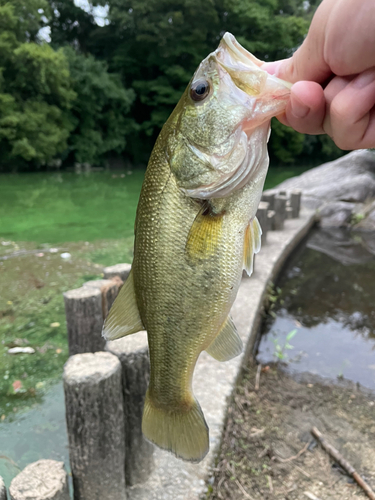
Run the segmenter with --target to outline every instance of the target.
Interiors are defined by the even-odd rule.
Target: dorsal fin
[[[241,353],[243,348],[243,344],[241,339],[238,334],[235,326],[230,316],[229,315],[220,331],[214,340],[206,350],[213,358],[219,361],[227,361],[235,357]]]
[[[139,331],[144,329],[139,313],[134,288],[134,280],[132,271],[130,271],[129,275],[121,289],[119,294],[110,310],[108,315],[104,323],[102,333],[106,340],[114,340]]]
[[[258,253],[261,247],[261,238],[262,232],[261,227],[256,216],[249,224],[246,228],[245,232],[244,245],[243,266],[249,277],[253,271],[253,258],[254,254]]]

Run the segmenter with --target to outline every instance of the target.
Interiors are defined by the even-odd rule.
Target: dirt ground
[[[206,498],[210,500],[276,499],[295,500],[319,500],[332,499],[339,500],[368,498],[363,491],[328,455],[314,439],[310,431],[315,425],[327,439],[355,468],[375,491],[375,395],[349,382],[331,382],[308,374],[296,377],[290,376],[280,367],[270,365],[261,369],[259,384],[259,391],[255,391],[256,365],[247,369],[236,390],[233,402],[230,406],[220,454],[213,475],[209,481],[209,491]]]

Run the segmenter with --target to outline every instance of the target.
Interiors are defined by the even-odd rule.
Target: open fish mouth
[[[270,131],[269,123],[271,118],[284,110],[290,95],[291,84],[275,77],[260,68],[263,63],[241,46],[230,33],[225,33],[217,50],[210,55],[230,78],[233,84],[231,91],[248,110],[247,118],[243,118],[226,142],[233,142],[233,146],[225,155],[210,154],[203,151],[199,147],[192,144],[188,146],[194,155],[198,157],[209,169],[217,172],[218,178],[208,184],[182,190],[187,196],[200,199],[223,198],[242,188],[256,176],[260,169],[268,160],[267,147]]]

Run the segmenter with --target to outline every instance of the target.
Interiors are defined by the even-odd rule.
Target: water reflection
[[[343,376],[375,390],[375,312],[373,306],[375,295],[375,256],[372,252],[375,248],[375,239],[372,234],[354,235],[342,230],[315,230],[292,257],[280,277],[278,284],[282,291],[275,309],[276,318],[268,320],[259,348],[258,359],[263,363],[272,360],[275,349],[275,343],[283,347],[288,333],[297,328],[297,333],[290,342],[295,348],[286,351],[289,369],[299,371],[308,371],[329,377]]]

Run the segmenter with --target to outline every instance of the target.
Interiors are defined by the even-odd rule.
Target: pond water
[[[11,480],[27,465],[40,459],[51,459],[65,462],[66,467],[69,474],[68,440],[66,431],[63,386],[61,381],[51,387],[41,396],[37,399],[28,411],[19,412],[5,422],[0,423],[0,476],[4,479],[6,486],[10,485]]]
[[[275,295],[276,301],[270,317],[266,321],[264,331],[259,344],[257,359],[262,365],[275,360],[277,351],[288,370],[295,372],[308,372],[331,378],[344,377],[371,389],[375,389],[375,237],[370,234],[353,234],[340,230],[314,230],[289,260],[278,280]],[[288,349],[287,343],[294,347]]]

